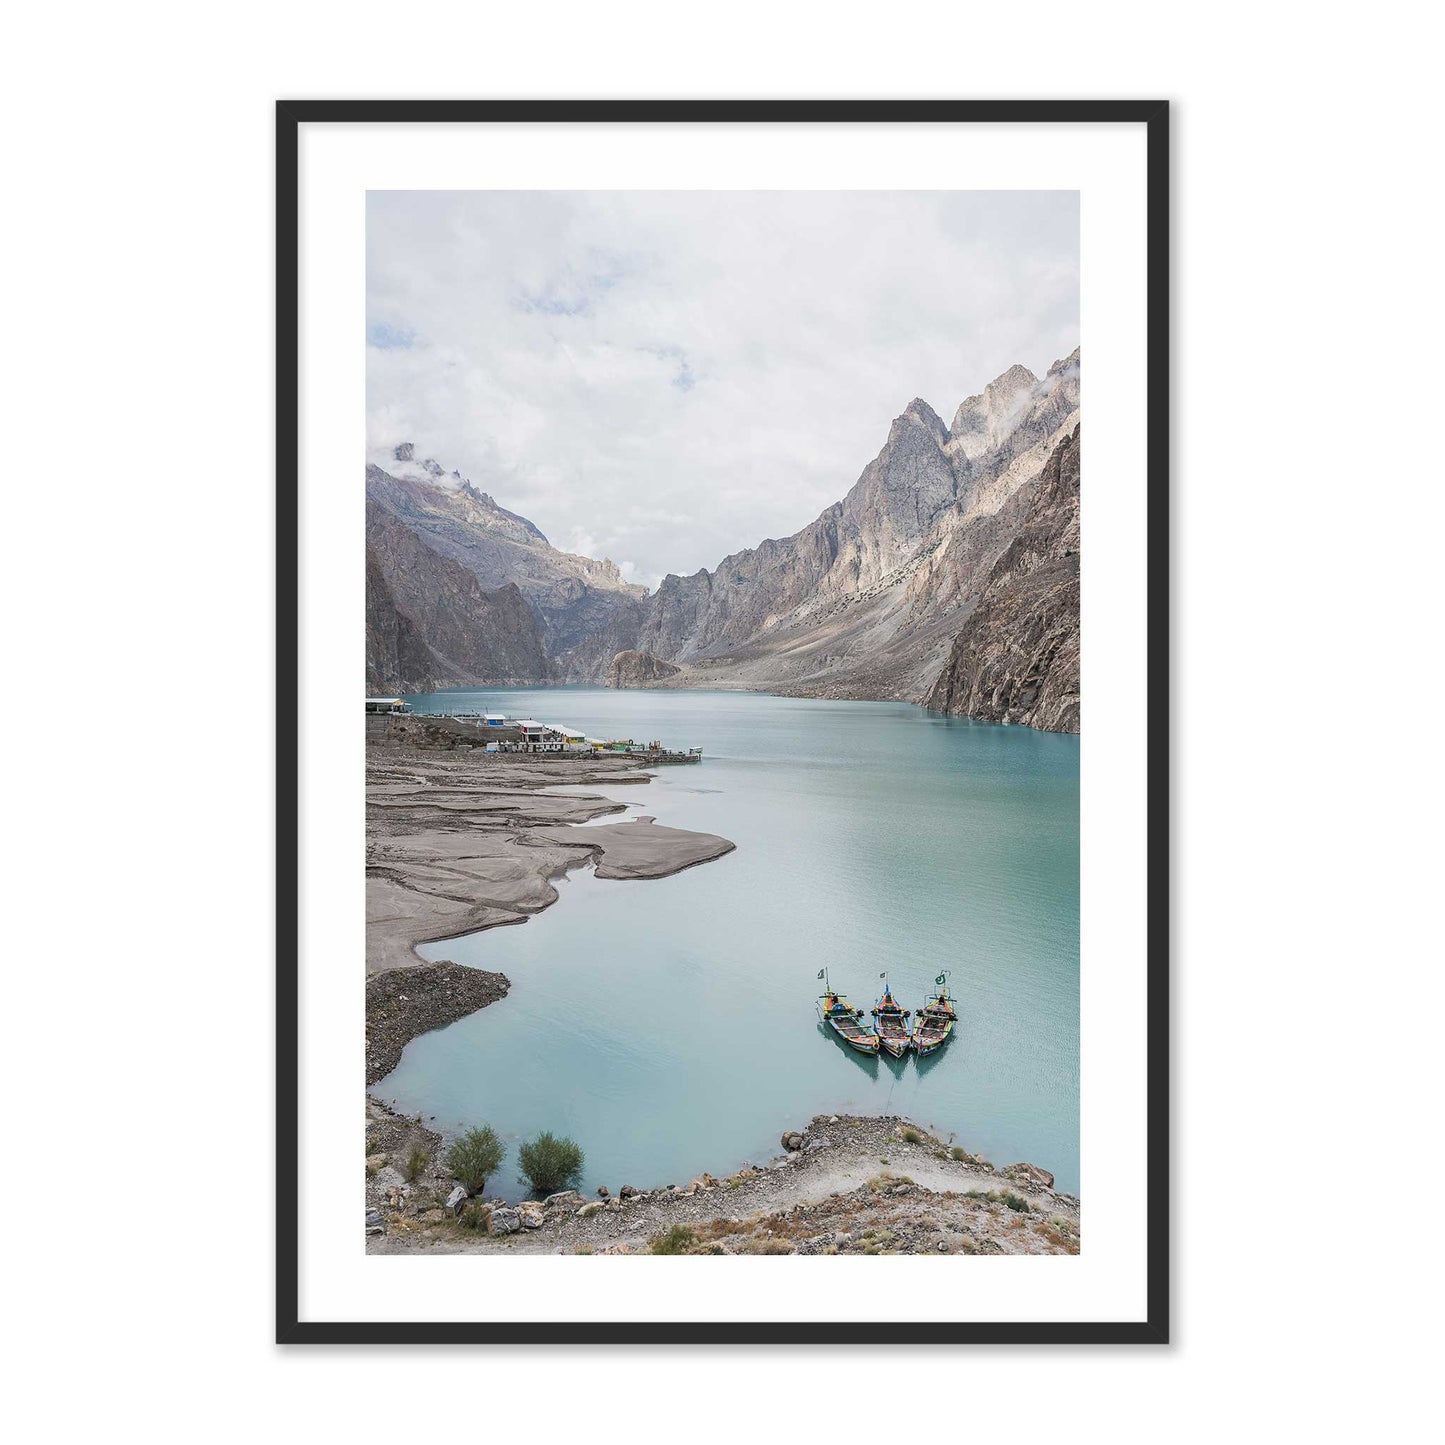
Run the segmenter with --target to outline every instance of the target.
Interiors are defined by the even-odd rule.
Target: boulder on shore
[[[1004,1167],[1002,1173],[1007,1177],[1019,1183],[1041,1188],[1052,1189],[1054,1182],[1053,1174],[1027,1162],[1021,1162]]]
[[[676,665],[666,662],[647,652],[629,650],[616,653],[612,658],[605,685],[615,688],[631,688],[642,687],[677,675],[682,669]]]
[[[522,1220],[518,1210],[511,1208],[499,1208],[493,1210],[488,1221],[488,1233],[492,1235],[506,1235],[517,1232],[522,1226]]]

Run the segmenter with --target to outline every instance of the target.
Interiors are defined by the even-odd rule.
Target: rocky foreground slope
[[[1079,1199],[1055,1190],[1048,1171],[1023,1163],[998,1169],[908,1119],[823,1116],[783,1135],[781,1156],[719,1177],[705,1173],[685,1183],[644,1189],[626,1183],[600,1187],[591,1200],[572,1190],[519,1204],[472,1198],[445,1172],[443,1139],[419,1120],[399,1117],[374,1098],[367,1103],[367,1253],[497,1253],[759,1255],[803,1254],[1071,1255],[1081,1250]],[[418,1165],[410,1183],[404,1173],[406,1164]]]

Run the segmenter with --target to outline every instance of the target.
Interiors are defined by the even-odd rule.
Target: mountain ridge
[[[560,553],[533,524],[431,459],[418,462],[409,443],[395,448],[390,470],[367,464],[367,501],[414,533],[431,551],[464,567],[484,588],[512,582],[536,615],[548,669],[555,680],[621,686],[739,687],[818,696],[956,700],[974,696],[972,688],[938,690],[960,634],[988,595],[994,570],[1029,517],[1048,461],[1079,426],[1080,353],[1078,347],[1039,376],[1014,364],[957,407],[951,426],[922,398],[914,397],[891,423],[883,447],[842,497],[788,537],[763,539],[687,576],[668,574],[653,593],[626,581],[612,562]],[[1034,712],[1077,730],[1077,711],[1050,706]],[[641,654],[668,667],[638,666],[631,655],[614,668],[620,654]]]

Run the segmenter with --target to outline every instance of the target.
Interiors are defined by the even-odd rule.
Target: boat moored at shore
[[[951,1036],[957,1020],[957,1014],[947,987],[947,975],[946,970],[935,978],[937,989],[935,996],[918,1011],[913,1034],[913,1042],[916,1052],[921,1056],[935,1052],[943,1046]]]
[[[825,980],[825,993],[819,999],[820,1019],[850,1047],[859,1052],[876,1056],[880,1046],[879,1036],[872,1028],[862,1022],[863,1010],[850,1005],[844,997],[832,990],[825,970],[819,971],[818,978]]]
[[[909,1022],[911,1012],[900,1007],[892,995],[884,973],[879,975],[884,981],[884,992],[872,1012],[881,1048],[896,1058],[903,1058],[912,1046],[912,1037]]]

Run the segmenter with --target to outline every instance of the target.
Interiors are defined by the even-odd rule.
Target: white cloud
[[[884,443],[890,421],[917,394],[949,421],[958,402],[1017,361],[1039,374],[1078,344],[1078,207],[1075,193],[723,193],[373,192],[368,209],[368,451],[407,440],[538,524],[559,546],[630,560],[633,576],[653,585],[665,571],[690,573],[764,537],[789,535],[842,495]]]

